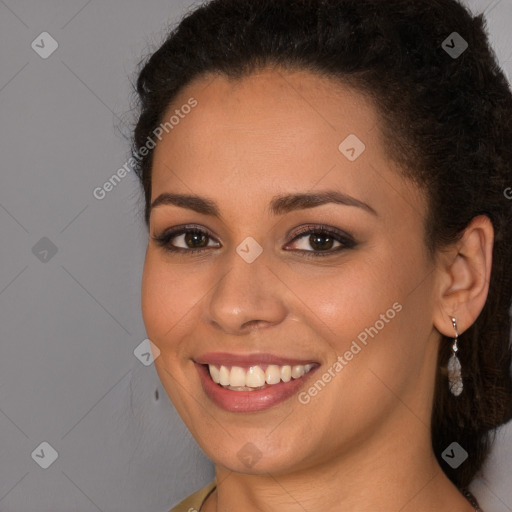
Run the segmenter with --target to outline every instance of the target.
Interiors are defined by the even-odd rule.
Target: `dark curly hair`
[[[481,214],[488,216],[496,230],[488,300],[478,318],[458,339],[465,391],[457,398],[450,394],[445,373],[451,345],[449,337],[440,344],[432,420],[432,445],[439,463],[452,482],[460,488],[467,487],[489,454],[496,428],[512,418],[512,393],[510,333],[510,310],[512,294],[512,203],[503,192],[512,185],[512,93],[487,38],[484,15],[474,16],[455,0],[212,0],[193,10],[171,31],[163,45],[144,62],[137,80],[139,116],[134,132],[132,150],[145,195],[145,221],[148,226],[153,150],[143,156],[138,152],[161,122],[174,97],[193,80],[209,73],[238,79],[266,66],[309,71],[350,86],[371,98],[379,114],[380,128],[386,140],[390,158],[399,164],[401,172],[421,187],[429,201],[425,225],[425,242],[430,254],[458,240],[472,219]],[[469,452],[469,460],[454,470],[440,459],[444,449],[455,440]],[[444,41],[456,31],[469,45],[460,56],[451,55],[442,47]]]

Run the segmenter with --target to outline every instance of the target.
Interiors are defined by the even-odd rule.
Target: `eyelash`
[[[322,225],[307,226],[298,230],[293,239],[289,243],[301,238],[308,234],[319,234],[326,235],[343,245],[334,250],[318,251],[307,251],[299,249],[295,250],[304,253],[303,257],[323,257],[337,254],[343,250],[353,248],[357,245],[351,236],[339,230]],[[216,240],[208,230],[194,226],[185,226],[168,231],[164,231],[161,235],[152,237],[153,240],[166,251],[173,253],[190,253],[197,254],[207,250],[212,249],[212,247],[207,247],[195,249],[187,249],[174,247],[169,242],[174,238],[183,234],[194,234],[205,235],[210,239]]]

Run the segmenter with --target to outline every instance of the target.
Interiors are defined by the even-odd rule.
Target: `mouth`
[[[214,404],[230,412],[255,412],[267,409],[280,403],[296,394],[307,382],[320,366],[318,362],[310,361],[288,360],[260,354],[257,358],[251,358],[221,354],[214,354],[194,361],[205,394]]]

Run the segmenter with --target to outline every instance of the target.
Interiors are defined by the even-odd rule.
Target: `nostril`
[[[155,400],[158,401],[159,399],[159,393],[157,388],[155,391],[154,397],[155,395]]]

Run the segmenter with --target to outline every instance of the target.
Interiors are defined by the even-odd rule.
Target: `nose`
[[[286,288],[269,266],[265,258],[261,256],[251,263],[247,263],[233,250],[227,269],[217,282],[206,303],[204,314],[205,322],[226,333],[237,335],[244,334],[256,328],[264,328],[277,325],[287,317],[287,310],[285,302]]]

